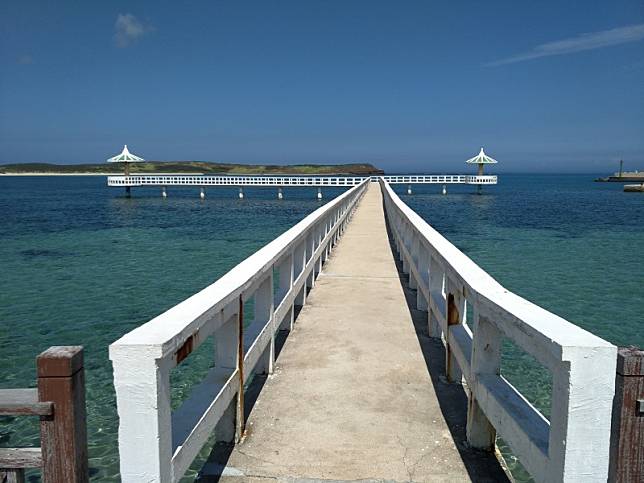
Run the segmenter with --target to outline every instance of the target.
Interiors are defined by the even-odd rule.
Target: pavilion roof
[[[118,155],[117,155],[108,159],[107,158],[107,162],[141,162],[146,160],[133,154],[129,152],[127,145],[124,145],[123,151]]]
[[[476,156],[467,160],[466,163],[473,164],[496,164],[498,161],[490,157],[485,154],[483,148],[481,147],[480,153]]]

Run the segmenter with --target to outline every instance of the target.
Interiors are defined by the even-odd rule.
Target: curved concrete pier
[[[430,370],[431,350],[438,365],[443,363],[442,345],[426,336],[427,314],[411,309],[409,303],[411,292],[403,285],[387,234],[380,187],[373,182],[369,187],[344,235],[325,265],[278,357],[273,375],[268,377],[247,422],[247,434],[227,458],[206,465],[224,472],[219,481],[340,482],[505,481],[506,477],[493,453],[486,453],[467,449],[464,442],[465,406],[462,386],[442,383]]]

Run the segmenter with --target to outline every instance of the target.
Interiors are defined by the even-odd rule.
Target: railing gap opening
[[[553,378],[552,373],[535,358],[507,337],[503,337],[501,355],[501,375],[507,379],[545,418],[550,419],[551,409],[551,401]]]
[[[170,374],[171,402],[171,408],[175,410],[189,397],[192,391],[206,376],[209,370],[213,368],[215,359],[214,342],[214,336],[210,335],[197,347],[192,350],[177,366],[171,369]]]

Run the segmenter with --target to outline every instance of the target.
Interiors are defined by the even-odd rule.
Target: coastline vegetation
[[[263,165],[218,163],[198,161],[171,161],[167,162],[155,161],[130,163],[130,174],[170,173],[185,174],[223,174],[266,175],[291,174],[296,175],[371,175],[384,174],[382,170],[368,163],[315,165],[316,164],[286,165]],[[54,175],[75,174],[110,174],[123,172],[123,167],[120,163],[72,164],[23,163],[0,165],[0,174],[50,174]]]

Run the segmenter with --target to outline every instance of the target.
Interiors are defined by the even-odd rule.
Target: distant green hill
[[[158,173],[213,174],[252,174],[267,175],[288,174],[311,175],[330,175],[335,174],[358,175],[372,175],[383,174],[383,171],[370,164],[354,164],[320,165],[305,164],[299,165],[254,165],[215,163],[196,161],[180,161],[164,162],[150,161],[150,162],[130,163],[130,174]],[[86,164],[65,165],[41,163],[25,163],[0,165],[0,174],[77,174],[81,173],[92,174],[105,174],[119,172],[123,172],[123,165],[114,163]]]

